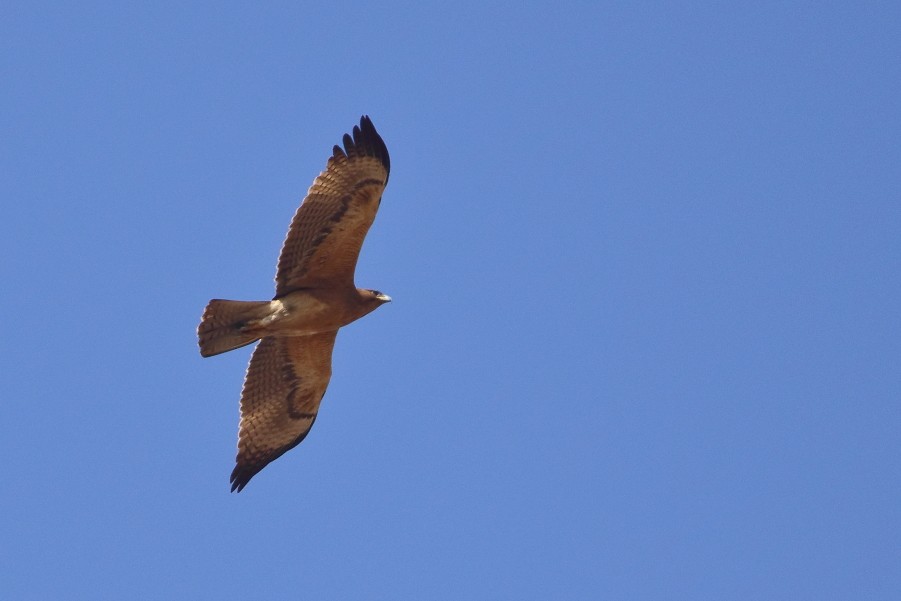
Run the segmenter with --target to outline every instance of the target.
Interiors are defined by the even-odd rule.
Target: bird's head
[[[379,303],[386,303],[391,302],[392,299],[387,295],[379,291],[375,290],[367,290],[367,292],[371,294]]]
[[[385,303],[391,302],[392,299],[387,295],[377,290],[363,289],[358,289],[358,291],[365,302],[372,305],[373,309]]]

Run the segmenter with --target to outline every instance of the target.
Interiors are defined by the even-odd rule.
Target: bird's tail
[[[272,311],[270,301],[240,301],[213,299],[206,305],[198,331],[198,336],[201,356],[208,357],[229,351],[253,343],[263,335],[258,325],[260,320],[270,315]]]

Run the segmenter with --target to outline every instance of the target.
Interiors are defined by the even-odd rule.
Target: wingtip
[[[232,478],[230,492],[235,493],[240,493],[246,485],[248,481],[239,481]]]
[[[240,493],[248,483],[248,482],[263,468],[255,465],[243,465],[239,464],[235,466],[230,478],[231,488],[231,492],[236,493],[234,492]]]
[[[390,175],[390,157],[385,143],[376,130],[369,116],[361,115],[359,126],[354,126],[352,134],[345,134],[342,140],[344,147],[340,155],[349,157],[356,156],[371,156],[379,159]],[[337,157],[339,148],[337,145],[333,155]]]

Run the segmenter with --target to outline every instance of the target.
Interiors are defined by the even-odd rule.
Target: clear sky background
[[[48,4],[11,2],[0,17],[0,135],[3,235],[0,239],[3,399],[0,589],[8,599],[900,599],[901,593],[901,13],[898,2],[270,3]],[[334,376],[315,427],[302,445],[262,471],[240,495],[228,493],[236,446],[239,395],[250,348],[202,360],[194,332],[208,298],[271,298],[276,259],[291,217],[331,149],[367,113],[391,149],[392,177],[357,270],[357,284],[389,293],[395,301],[340,332],[334,355]]]

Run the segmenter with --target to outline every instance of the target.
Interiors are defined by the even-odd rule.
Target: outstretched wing
[[[237,463],[231,475],[231,490],[240,492],[254,475],[269,463],[297,445],[304,439],[315,421],[319,406],[331,376],[331,357],[337,331],[306,336],[266,337],[261,340],[252,355],[242,391]]]
[[[354,127],[352,137],[346,133],[343,138],[344,150],[336,145],[325,169],[314,181],[293,219],[279,259],[276,277],[276,297],[300,288],[346,284],[353,285],[353,276],[362,243],[374,219],[389,175],[390,163],[387,148],[368,117],[363,116],[358,127]]]

